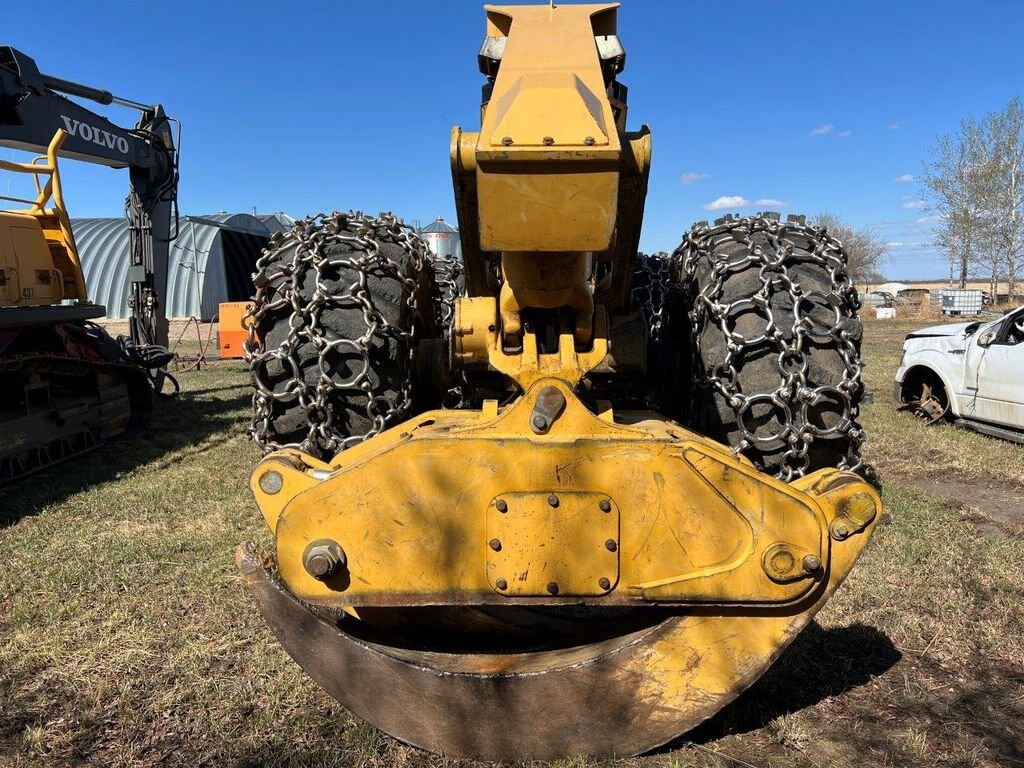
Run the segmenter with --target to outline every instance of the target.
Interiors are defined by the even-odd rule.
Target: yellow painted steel
[[[609,348],[607,318],[603,310],[598,308],[593,321],[590,348],[584,351],[576,348],[577,334],[575,329],[564,329],[560,336],[558,353],[540,354],[536,334],[527,332],[522,334],[521,346],[515,353],[504,350],[502,334],[499,330],[495,298],[489,297],[461,298],[456,301],[454,328],[455,358],[460,365],[484,364],[514,380],[524,388],[545,377],[554,376],[575,385],[582,377],[602,363],[608,355]]]
[[[51,305],[66,299],[87,301],[87,294],[82,270],[62,192],[57,156],[68,134],[62,129],[56,132],[45,155],[28,164],[0,160],[0,170],[33,175],[37,192],[36,199],[23,199],[4,196],[0,198],[30,205],[27,209],[0,212],[0,306]]]
[[[591,413],[562,379],[538,379],[522,398],[500,413],[438,411],[425,413],[342,453],[326,466],[291,450],[272,454],[254,472],[252,488],[269,525],[276,530],[279,573],[294,595],[313,604],[338,606],[390,606],[528,603],[790,605],[812,592],[828,571],[834,545],[859,550],[881,505],[876,492],[854,474],[826,469],[790,486],[763,474],[721,446],[647,412],[622,413],[614,424]],[[347,566],[323,581],[307,573],[303,557],[313,543],[326,539],[336,542],[344,552]],[[564,408],[541,435],[530,425],[539,397],[555,389],[565,400]],[[845,522],[845,537],[829,531],[837,519]],[[266,492],[268,471],[279,476]],[[856,524],[848,513],[857,508]]]
[[[713,714],[761,675],[845,578],[878,522],[882,504],[875,490],[853,473],[826,468],[786,485],[727,448],[650,411],[621,411],[587,397],[588,373],[615,373],[608,315],[627,307],[651,158],[650,132],[625,133],[625,108],[598,53],[599,37],[615,35],[617,4],[487,7],[487,34],[500,58],[478,133],[452,130],[450,156],[464,250],[467,296],[456,301],[450,353],[456,370],[500,374],[517,385],[518,398],[503,407],[489,399],[479,409],[424,412],[322,462],[291,448],[267,455],[252,474],[251,490],[276,540],[276,568],[271,576],[248,550],[242,553],[243,572],[287,649],[339,701],[399,738],[436,751],[493,759],[636,753],[664,743]],[[582,628],[561,646],[532,650],[422,651],[386,636],[424,617],[423,605],[432,621],[484,622],[498,643],[526,628],[501,616],[542,616],[554,632],[562,615],[644,617],[645,624],[609,625],[596,641]],[[401,689],[409,709],[381,704],[378,689]],[[526,312],[542,319],[557,348],[542,346]],[[585,605],[588,610],[520,612],[521,607]],[[336,625],[331,611],[308,611],[309,606],[343,609],[348,616]],[[366,630],[383,632],[385,642],[366,642]],[[472,711],[475,725],[467,730],[461,711]],[[657,607],[662,610],[595,610]]]
[[[595,48],[595,34],[613,34],[617,4],[605,5],[514,6],[486,6],[489,36],[507,36],[503,57],[475,146],[476,181],[480,228],[480,246],[484,251],[507,252],[601,251],[610,247],[615,229],[621,144]]]

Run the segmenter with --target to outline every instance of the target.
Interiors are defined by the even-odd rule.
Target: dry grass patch
[[[184,397],[161,406],[149,431],[0,493],[0,765],[267,765],[457,767],[470,765],[409,749],[353,718],[302,674],[277,644],[256,613],[232,564],[233,548],[244,538],[270,539],[245,485],[258,455],[243,433],[250,403],[246,376],[239,365],[222,364],[182,376]],[[623,761],[563,760],[559,767],[626,766],[996,766],[1024,764],[1020,723],[1024,721],[1024,542],[984,527],[956,506],[923,492],[907,480],[923,474],[1020,485],[1024,480],[1021,448],[956,429],[928,429],[894,410],[890,384],[907,323],[868,323],[867,375],[877,401],[865,409],[869,456],[880,468],[887,513],[849,581],[769,673],[738,701],[682,741],[645,758]]]

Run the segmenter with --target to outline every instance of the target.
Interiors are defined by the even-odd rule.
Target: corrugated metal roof
[[[444,221],[444,218],[438,217],[434,222],[424,227],[419,231],[423,234],[430,233],[458,233],[458,229]]]
[[[198,317],[204,320],[212,319],[222,301],[243,300],[253,293],[248,281],[256,260],[271,234],[266,225],[251,215],[218,213],[206,216],[183,216],[180,221],[179,235],[171,244],[168,269],[168,289],[164,304],[168,317]],[[127,222],[122,218],[112,219],[72,219],[72,226],[82,263],[90,300],[106,306],[108,318],[127,318],[129,250]]]
[[[279,232],[287,232],[294,226],[296,219],[288,214],[280,211],[273,214],[257,214],[257,218],[263,223],[272,234]]]

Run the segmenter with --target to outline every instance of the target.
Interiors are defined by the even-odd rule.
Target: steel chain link
[[[713,389],[733,410],[742,438],[732,449],[737,454],[753,448],[786,447],[777,476],[787,482],[804,475],[810,467],[810,446],[816,439],[845,436],[849,447],[838,468],[856,471],[864,467],[860,449],[865,436],[858,422],[862,367],[859,351],[860,322],[842,312],[859,308],[858,296],[846,270],[846,258],[841,243],[822,229],[806,225],[801,217],[791,217],[784,223],[772,214],[747,217],[726,217],[709,226],[705,221],[695,225],[672,256],[672,277],[687,293],[690,320],[695,339],[700,339],[708,324],[714,324],[726,340],[725,360],[709,371],[700,359],[694,361],[698,386]],[[765,344],[778,348],[779,386],[773,391],[747,395],[740,389],[738,359],[745,351]],[[808,383],[808,345],[811,340],[832,342],[844,362],[843,379],[833,387]],[[799,263],[813,263],[825,269],[832,285],[828,292],[805,290],[789,269]],[[762,404],[780,413],[781,431],[767,436],[758,436],[746,424],[754,406]],[[757,268],[761,287],[751,295],[730,301],[725,300],[725,285],[730,276]],[[842,411],[833,425],[821,428],[810,418],[810,410],[827,397],[840,404]],[[748,339],[738,332],[734,324],[739,313],[754,311],[766,320],[764,331]],[[792,323],[775,316],[772,307],[780,304],[772,299],[781,291],[788,293],[792,306]],[[742,255],[722,256],[717,247],[735,242],[746,247]],[[811,318],[811,311],[828,306],[833,311],[830,325]],[[697,285],[697,272],[703,265],[713,277],[703,288]],[[809,247],[794,259],[794,236],[806,241]]]
[[[453,257],[437,256],[434,260],[433,298],[444,340],[450,345],[452,338],[456,300],[463,295],[463,281],[464,265],[460,260]],[[457,409],[465,406],[468,388],[463,370],[453,371],[453,379],[442,400],[442,406],[447,409]]]
[[[252,436],[265,452],[290,447],[317,455],[331,455],[373,436],[409,413],[412,400],[412,357],[414,353],[414,324],[410,321],[408,331],[389,322],[376,305],[367,284],[368,276],[390,276],[404,284],[411,318],[417,313],[417,286],[422,270],[431,268],[432,256],[425,242],[398,218],[388,212],[374,218],[362,212],[319,214],[296,222],[287,235],[277,234],[256,263],[256,298],[245,318],[250,334],[244,346],[254,382]],[[395,341],[408,355],[397,397],[390,399],[375,391],[371,377],[371,348],[375,341]],[[345,392],[366,397],[366,416],[374,426],[360,434],[343,434],[332,420],[332,399]],[[300,442],[279,443],[273,424],[275,401],[298,401],[309,427],[306,437]],[[361,309],[366,331],[357,338],[338,338],[321,325],[323,311],[345,307]],[[287,338],[274,348],[268,348],[258,334],[274,314],[290,310]],[[337,381],[330,357],[336,352],[353,353],[363,358],[347,381]],[[312,345],[318,356],[318,375],[313,383],[307,382],[297,350],[304,344]],[[358,277],[339,292],[325,284],[340,267],[353,270]],[[398,244],[411,258],[408,265],[399,264],[381,250],[382,243]],[[264,381],[268,371],[275,367],[290,374],[283,388]],[[310,275],[315,289],[310,300],[303,296],[302,287]],[[326,253],[330,247],[343,244],[352,250],[341,253]]]
[[[640,310],[645,322],[650,339],[656,342],[660,340],[665,318],[666,299],[670,284],[670,272],[672,261],[670,255],[666,253],[645,254],[639,253],[635,262],[632,295],[632,306]]]

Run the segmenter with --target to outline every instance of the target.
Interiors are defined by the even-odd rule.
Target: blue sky
[[[693,2],[623,0],[618,29],[629,56],[622,80],[630,87],[630,127],[648,123],[654,134],[654,162],[641,248],[670,251],[693,221],[721,215],[704,209],[721,198],[736,198],[724,210],[778,209],[812,214],[827,210],[858,226],[872,226],[892,246],[884,271],[891,279],[942,277],[949,273],[945,258],[932,250],[917,178],[936,136],[955,130],[962,116],[996,110],[1024,90],[1024,62],[1020,47],[1024,2],[880,1]],[[42,71],[111,90],[133,100],[162,103],[183,122],[181,205],[184,212],[283,210],[296,215],[332,209],[392,210],[409,220],[455,219],[448,163],[449,125],[477,129],[480,86],[475,57],[484,32],[484,15],[477,0],[283,3],[182,0],[172,5],[50,0],[44,25],[36,13],[5,14],[1,41],[33,55]],[[66,193],[74,216],[119,216],[128,181],[126,172],[65,162]],[[112,108],[105,113],[123,124],[134,123],[133,112]]]

